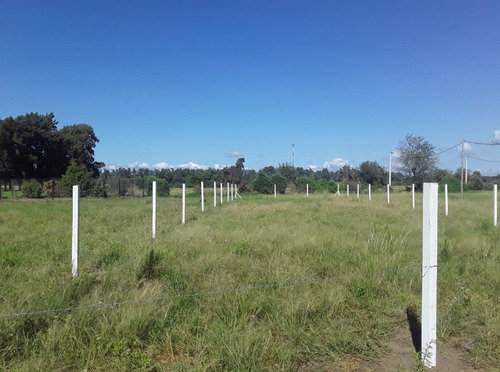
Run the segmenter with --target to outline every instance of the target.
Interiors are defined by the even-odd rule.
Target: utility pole
[[[461,199],[463,199],[463,188],[464,174],[463,170],[464,172],[464,139],[462,139],[462,145],[461,162]]]
[[[465,184],[469,183],[468,182],[468,156],[466,156],[465,159]]]
[[[392,186],[391,180],[392,166],[392,151],[390,152],[389,165],[389,183],[388,181],[389,186]]]

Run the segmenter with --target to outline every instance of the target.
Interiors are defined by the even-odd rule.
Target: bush
[[[287,179],[283,176],[279,174],[274,174],[271,178],[271,182],[274,186],[275,183],[276,187],[277,193],[284,194],[285,194],[287,186]]]
[[[298,177],[296,181],[296,191],[300,193],[305,193],[307,189],[307,185],[309,185],[309,192],[313,192],[317,189],[315,180],[314,179],[307,177]]]
[[[91,195],[94,189],[95,181],[92,172],[87,171],[86,167],[84,165],[80,165],[72,164],[68,168],[60,183],[64,195],[68,196],[72,196],[72,185],[80,185],[80,196],[86,196]]]
[[[461,191],[460,180],[453,176],[445,176],[441,181],[439,184],[439,190],[440,192],[444,192],[444,185],[447,184],[448,186],[448,192],[452,193],[459,192]],[[464,190],[466,189],[466,185],[464,185]]]
[[[158,179],[154,177],[148,177],[146,183],[147,181],[147,191],[149,196],[152,196],[152,182],[156,180],[156,188],[157,196],[160,197],[166,197],[170,195],[170,188],[166,180],[162,179]]]
[[[273,187],[273,185],[269,176],[264,173],[265,172],[260,171],[255,178],[251,181],[251,186],[253,190],[263,194],[270,194],[274,192]]]
[[[30,180],[30,181],[23,184],[21,190],[24,197],[31,198],[40,198],[42,193],[42,186],[35,180]]]

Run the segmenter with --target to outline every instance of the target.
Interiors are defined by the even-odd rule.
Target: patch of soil
[[[411,372],[418,371],[441,372],[487,372],[482,369],[476,369],[465,362],[464,358],[467,352],[467,347],[457,340],[449,340],[446,345],[440,344],[437,345],[437,358],[436,367],[430,369],[419,367],[417,356],[414,346],[411,333],[407,325],[406,327],[399,327],[392,339],[387,346],[387,353],[379,360],[375,362],[368,362],[355,358],[334,362],[319,363],[309,362],[300,369],[301,372]]]

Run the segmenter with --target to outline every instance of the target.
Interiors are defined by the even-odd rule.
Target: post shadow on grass
[[[414,348],[417,353],[421,353],[421,340],[422,336],[421,323],[414,308],[409,306],[406,310],[407,319],[410,330],[411,335]]]

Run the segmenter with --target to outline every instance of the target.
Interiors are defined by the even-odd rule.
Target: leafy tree
[[[273,188],[273,184],[270,177],[266,174],[264,172],[260,171],[257,175],[252,181],[251,186],[253,190],[263,194],[270,194],[274,192]]]
[[[294,184],[298,175],[297,169],[290,164],[289,163],[285,163],[283,164],[279,164],[278,168],[277,169],[277,173],[285,177],[286,178],[288,183],[290,184]]]
[[[298,177],[296,181],[296,191],[299,192],[306,192],[307,188],[307,185],[309,185],[309,191],[312,192],[316,191],[317,187],[316,188],[316,183],[313,178],[309,177]]]
[[[94,189],[95,181],[93,178],[92,172],[88,171],[84,165],[71,164],[68,168],[65,174],[62,178],[60,184],[63,191],[66,196],[72,196],[72,185],[80,185],[80,196],[86,196],[91,195]]]
[[[73,124],[75,125],[65,126],[58,132],[64,144],[67,164],[75,163],[80,165],[84,165],[88,171],[92,172],[93,176],[96,177],[99,175],[99,168],[102,168],[105,164],[94,161],[94,149],[99,140],[96,136],[91,125],[85,124]]]
[[[399,155],[402,165],[403,170],[407,175],[411,177],[412,183],[414,183],[417,190],[421,190],[425,179],[428,175],[435,167],[437,159],[433,156],[435,147],[421,136],[415,136],[408,133],[404,139],[400,141],[398,147]]]
[[[279,174],[273,174],[271,178],[271,183],[274,185],[276,185],[276,191],[281,194],[285,194],[287,186],[287,179],[283,176]]]
[[[271,176],[277,173],[275,172],[277,171],[275,167],[271,165],[264,167],[262,170],[264,173],[270,176]]]
[[[375,185],[376,184],[384,184],[385,174],[386,173],[383,167],[378,163],[374,161],[366,161],[361,163],[358,169],[359,178],[362,183]]]

